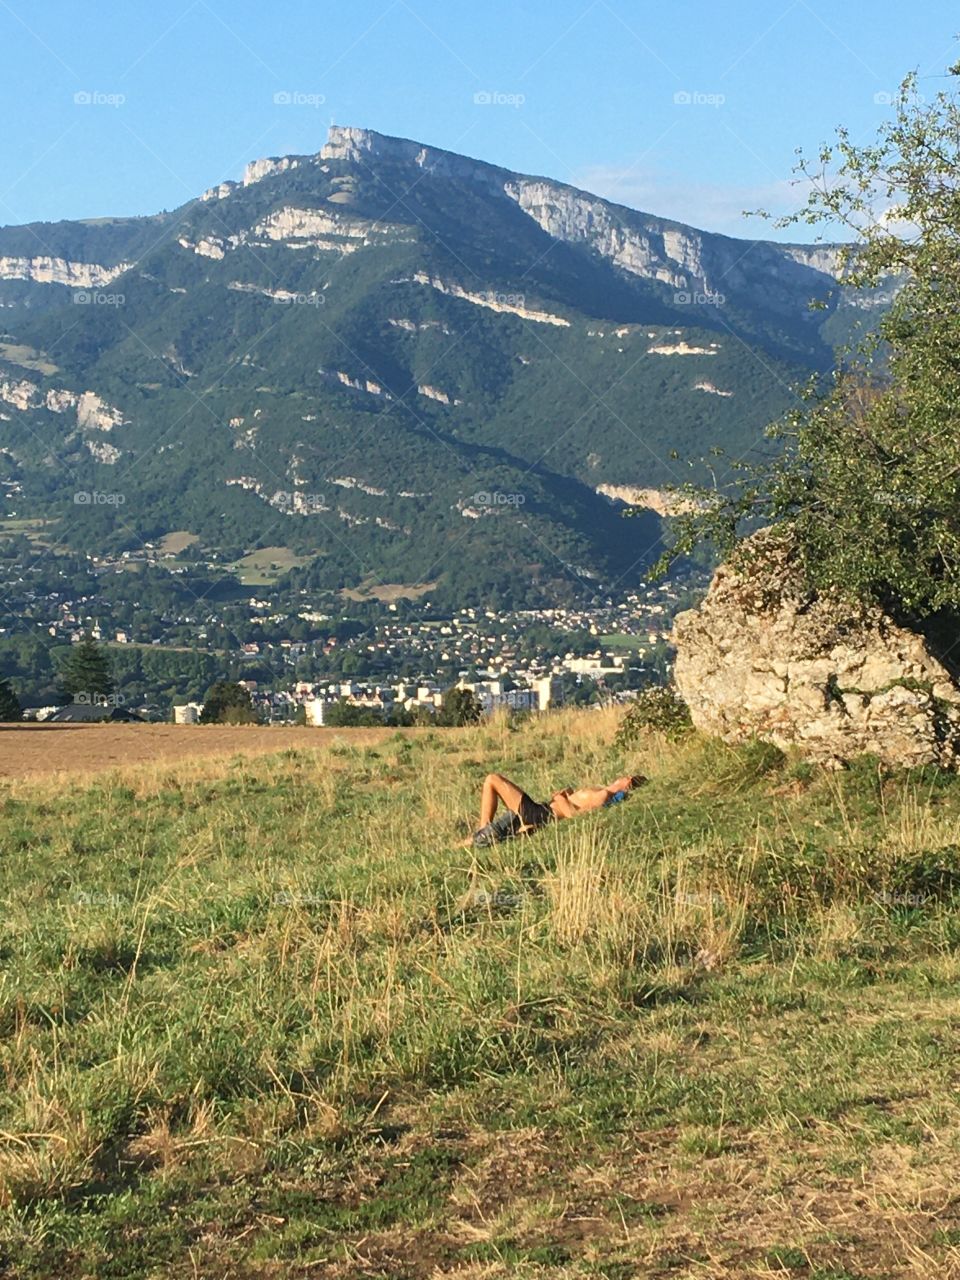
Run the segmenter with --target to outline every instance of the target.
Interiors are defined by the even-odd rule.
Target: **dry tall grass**
[[[117,771],[65,796],[45,782],[5,788],[0,997],[0,1200],[9,1211],[0,1244],[40,1250],[46,1233],[74,1241],[92,1275],[102,1209],[60,1214],[64,1204],[116,1185],[145,1213],[154,1189],[249,1187],[253,1197],[311,1175],[312,1203],[371,1204],[383,1193],[369,1169],[415,1167],[420,1148],[390,1150],[382,1132],[409,1123],[416,1141],[433,1151],[437,1132],[463,1132],[464,1162],[486,1153],[434,1206],[435,1221],[512,1259],[510,1239],[542,1242],[572,1229],[564,1206],[589,1193],[592,1261],[635,1261],[635,1251],[699,1250],[708,1275],[742,1210],[758,1242],[754,1273],[777,1273],[764,1250],[798,1241],[816,1261],[840,1219],[824,1201],[802,1218],[790,1179],[841,1179],[824,1162],[859,1162],[861,1195],[873,1194],[865,1239],[878,1251],[880,1212],[889,1206],[888,1273],[949,1263],[950,1251],[910,1209],[910,1188],[925,1206],[958,1141],[946,1000],[960,972],[956,911],[946,891],[918,908],[885,900],[875,886],[934,864],[960,841],[960,796],[939,780],[812,776],[754,750],[647,735],[623,757],[610,748],[617,716],[609,709],[437,734],[397,735],[381,745]],[[477,807],[479,780],[492,767],[514,775],[533,794],[630,770],[651,781],[625,804],[486,850],[455,847]],[[499,1149],[509,1136],[553,1189],[539,1190]],[[581,1166],[589,1142],[611,1169],[603,1198]],[[916,1160],[895,1179],[879,1174],[894,1147]],[[460,1218],[470,1176],[486,1218]],[[660,1185],[673,1189],[670,1210],[642,1215]],[[349,1231],[324,1225],[321,1243]],[[498,1193],[494,1157],[507,1161]]]

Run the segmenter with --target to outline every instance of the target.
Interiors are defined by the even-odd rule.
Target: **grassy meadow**
[[[933,771],[888,776],[867,760],[843,773],[824,772],[756,743],[735,749],[692,735],[676,743],[651,732],[623,756],[612,748],[617,716],[611,710],[392,737],[376,747],[352,745],[349,730],[331,748],[123,770],[73,782],[30,780],[0,787],[0,1072],[0,1274],[29,1278],[230,1277],[805,1277],[811,1280],[960,1276],[960,958],[960,782]],[[641,771],[650,781],[630,802],[489,850],[460,850],[485,772],[496,767],[539,797],[560,786]]]

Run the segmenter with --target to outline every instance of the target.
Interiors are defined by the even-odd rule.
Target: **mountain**
[[[0,449],[9,515],[53,519],[57,543],[103,557],[176,532],[196,535],[194,554],[238,555],[254,547],[285,547],[306,562],[299,579],[318,586],[437,582],[455,593],[507,583],[513,597],[555,598],[633,583],[658,539],[658,516],[624,522],[619,500],[683,479],[713,444],[739,455],[761,447],[762,428],[789,404],[791,383],[832,362],[834,344],[858,314],[837,284],[835,248],[736,240],[635,211],[546,178],[527,176],[410,141],[336,125],[318,154],[262,159],[180,208],[150,217],[0,227]]]

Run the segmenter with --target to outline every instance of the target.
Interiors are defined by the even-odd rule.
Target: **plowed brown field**
[[[378,743],[395,731],[384,729],[347,729],[282,726],[210,726],[151,724],[125,724],[59,725],[26,723],[0,725],[0,779],[55,773],[91,772],[152,763],[171,763],[188,758],[242,755],[260,755],[294,748],[319,749],[339,741],[355,745]]]

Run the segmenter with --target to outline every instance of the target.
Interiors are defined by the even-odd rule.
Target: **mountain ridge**
[[[388,158],[414,165],[428,173],[479,181],[491,191],[516,200],[534,219],[533,203],[523,204],[523,192],[554,192],[643,221],[659,231],[680,232],[737,246],[770,249],[780,257],[829,277],[837,276],[837,245],[812,245],[742,239],[636,209],[544,175],[521,174],[494,163],[461,155],[411,139],[387,135],[363,127],[330,125],[326,143],[317,152],[263,157],[246,163],[241,180],[225,180],[210,187],[180,208],[188,208],[198,200],[207,204],[221,200],[278,174],[332,160],[366,164],[370,158]],[[85,219],[72,224],[95,228],[122,224],[141,225],[144,221],[176,216],[177,210],[170,214],[156,214],[120,219]],[[116,263],[79,262],[74,265],[82,267],[120,274]],[[61,223],[26,223],[26,227],[60,227]],[[5,274],[5,259],[0,256],[0,278],[14,278]],[[681,288],[687,282],[683,277],[666,281]],[[0,226],[0,236],[14,228]]]
[[[637,579],[657,541],[656,524],[623,525],[609,489],[655,491],[690,474],[686,466],[717,443],[738,454],[757,446],[764,425],[789,403],[791,383],[832,362],[834,336],[853,312],[835,278],[836,248],[736,240],[636,211],[561,183],[353,126],[333,126],[320,152],[251,160],[239,181],[218,183],[178,209],[141,218],[0,227],[0,441],[19,516],[56,513],[70,546],[114,551],[185,528],[213,553],[279,539],[311,564],[301,575],[318,586],[351,586],[371,575],[416,582],[437,577],[452,590],[487,589],[505,573],[517,575],[536,593],[590,591]],[[110,509],[64,510],[71,493],[120,483],[126,500]],[[476,494],[514,497],[476,504]]]

